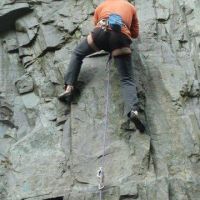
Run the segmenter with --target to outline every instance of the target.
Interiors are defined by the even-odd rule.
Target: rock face
[[[63,89],[63,76],[68,64],[71,52],[78,41],[92,29],[92,16],[94,8],[102,1],[70,0],[18,0],[14,1],[6,0],[1,0],[0,5],[0,174],[0,200],[21,200],[25,199],[34,200],[99,200],[98,180],[96,174],[100,166],[104,165],[105,181],[105,187],[102,193],[102,200],[198,200],[200,196],[200,51],[200,0],[137,0],[133,2],[137,8],[140,21],[140,39],[134,40],[132,46],[134,72],[147,129],[146,134],[139,134],[123,115],[123,103],[121,98],[118,74],[113,64],[111,68],[111,73],[108,133],[106,138],[105,149],[105,156],[103,156],[103,141],[105,129],[105,82],[107,78],[105,67],[107,57],[104,53],[85,59],[80,76],[79,92],[71,105],[63,104],[57,100],[57,96]]]

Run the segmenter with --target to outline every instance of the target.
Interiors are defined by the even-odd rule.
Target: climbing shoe
[[[60,101],[67,102],[71,102],[73,97],[73,91],[69,92],[65,91],[59,95],[58,98]]]
[[[140,120],[138,115],[138,111],[133,111],[132,109],[128,115],[129,119],[133,122],[138,130],[143,133],[145,131],[145,127],[141,120]]]
[[[72,92],[66,92],[66,91],[62,93],[58,96],[58,99],[61,101],[65,101],[66,99],[67,98],[72,95]]]
[[[74,88],[74,86],[70,85],[65,85],[64,87],[65,91],[58,96],[58,98],[60,101],[67,102],[71,102],[73,98]]]

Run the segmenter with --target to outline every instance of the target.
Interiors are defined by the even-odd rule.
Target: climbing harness
[[[102,190],[104,187],[104,173],[102,167],[100,167],[97,173],[97,176],[99,180],[99,187],[98,185],[99,190]]]
[[[97,170],[97,175],[99,183],[98,189],[99,187],[99,192],[100,200],[102,200],[102,191],[104,187],[104,179],[105,175],[104,171],[105,161],[105,154],[106,142],[108,130],[108,116],[109,100],[109,94],[110,78],[110,62],[112,57],[110,53],[106,66],[107,76],[106,86],[105,105],[105,129],[103,139],[103,151],[101,167],[100,166],[98,172]]]
[[[104,30],[106,31],[106,30],[110,29],[117,32],[121,32],[122,27],[124,27],[128,28],[124,22],[123,21],[121,16],[115,13],[111,13],[108,17],[109,18],[104,18],[100,20],[97,24],[99,26]]]

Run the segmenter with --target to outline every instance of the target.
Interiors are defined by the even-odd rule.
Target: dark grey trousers
[[[120,56],[114,57],[115,64],[118,70],[120,77],[120,81],[122,93],[123,101],[124,99],[125,109],[125,114],[128,114],[132,109],[134,110],[138,110],[138,100],[136,88],[136,85],[134,81],[133,74],[132,66],[131,55],[122,55],[124,56]],[[78,78],[83,60],[86,56],[91,54],[95,52],[88,44],[86,39],[85,39],[75,48],[72,54],[68,69],[64,77],[65,85],[74,85]]]

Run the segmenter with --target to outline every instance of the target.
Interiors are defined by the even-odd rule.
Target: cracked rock
[[[20,79],[17,80],[15,84],[17,88],[19,93],[22,94],[30,92],[32,92],[34,88],[33,80],[31,76],[28,74],[23,75]]]

